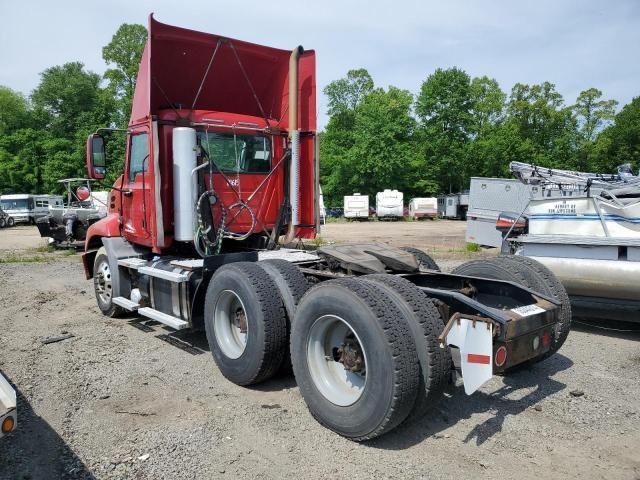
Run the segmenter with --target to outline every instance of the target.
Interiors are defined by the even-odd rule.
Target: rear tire
[[[441,271],[439,267],[433,258],[421,250],[413,247],[399,247],[404,251],[413,254],[417,261],[419,266],[420,270],[432,270]]]
[[[372,282],[380,286],[387,292],[401,312],[410,327],[419,361],[420,367],[420,383],[415,404],[409,418],[414,419],[420,418],[441,399],[448,384],[451,373],[451,356],[447,349],[440,348],[438,337],[442,331],[444,323],[437,308],[431,299],[408,280],[397,276],[386,274],[375,274],[361,277],[365,281]]]
[[[301,393],[311,413],[319,423],[339,434],[355,441],[362,441],[377,437],[393,429],[407,417],[414,405],[418,388],[419,372],[418,361],[411,333],[399,310],[385,290],[372,283],[351,278],[326,281],[310,289],[299,304],[292,327],[291,342],[291,354],[294,372]]]
[[[97,253],[94,262],[94,290],[96,297],[98,307],[104,316],[112,317],[116,317],[125,313],[124,309],[113,303],[113,281],[112,277],[114,274],[111,270],[109,263],[108,256],[105,248],[101,247]]]
[[[306,279],[304,275],[297,266],[285,260],[279,259],[272,259],[258,262],[257,265],[261,267],[271,278],[275,283],[285,308],[287,320],[286,340],[287,346],[289,343],[291,325],[295,316],[297,306],[309,287]],[[292,369],[289,349],[287,347],[281,370],[285,373],[291,373]]]
[[[225,265],[218,269],[211,279],[207,289],[205,304],[205,330],[210,349],[216,363],[222,374],[233,383],[244,386],[258,383],[267,380],[277,372],[283,361],[287,344],[285,307],[279,295],[274,295],[278,287],[269,275],[255,263],[247,262],[239,262]]]
[[[545,295],[550,296],[561,302],[559,320],[555,328],[555,334],[548,352],[530,361],[532,363],[536,363],[545,359],[557,352],[567,338],[570,329],[571,319],[571,305],[565,289],[553,273],[537,261],[525,257],[511,256],[505,256],[496,258],[468,262],[455,268],[452,273],[457,274],[481,277],[513,282]]]
[[[5,218],[0,218],[0,228],[4,228],[7,224],[7,222]]]
[[[566,340],[571,328],[572,313],[570,300],[565,288],[555,275],[545,266],[541,263],[528,257],[518,256],[504,256],[499,258],[512,262],[526,268],[523,273],[526,277],[527,287],[546,295],[554,298],[561,302],[559,321],[555,328],[555,334],[552,340],[550,350],[542,356],[532,360],[534,362],[541,361],[549,357],[559,350]]]

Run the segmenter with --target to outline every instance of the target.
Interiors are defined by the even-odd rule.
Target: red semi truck
[[[287,51],[162,24],[150,17],[148,40],[141,59],[129,125],[124,170],[111,189],[108,216],[89,227],[83,261],[88,280],[93,278],[98,307],[108,317],[132,311],[175,329],[204,329],[217,367],[228,380],[243,386],[265,381],[290,364],[308,409],[321,424],[352,440],[365,440],[384,434],[402,422],[413,411],[421,415],[441,397],[455,370],[462,374],[465,391],[470,394],[492,376],[522,363],[543,360],[559,349],[567,336],[572,315],[563,289],[550,272],[533,261],[508,257],[465,264],[455,274],[443,274],[430,256],[413,248],[399,249],[376,243],[322,247],[316,251],[292,248],[297,240],[314,238],[319,231],[318,138],[316,132],[316,94],[315,53],[300,47]],[[99,181],[107,175],[104,128],[87,139],[88,176]]]

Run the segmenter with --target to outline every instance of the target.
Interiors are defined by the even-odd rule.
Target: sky
[[[107,68],[100,53],[122,23],[146,24],[150,12],[160,22],[286,49],[300,45],[317,52],[318,126],[326,125],[326,101],[321,92],[326,84],[345,75],[350,68],[367,68],[378,87],[393,85],[417,93],[421,84],[435,69],[457,66],[473,76],[486,75],[496,79],[507,93],[516,82],[532,84],[547,81],[553,82],[570,106],[581,91],[594,86],[602,90],[604,98],[618,100],[622,106],[640,93],[640,0],[544,0],[356,1],[223,1],[213,0],[151,1],[147,0],[67,1],[0,0],[0,84],[28,95],[38,84],[41,72],[48,67],[81,60],[89,70],[101,73]]]

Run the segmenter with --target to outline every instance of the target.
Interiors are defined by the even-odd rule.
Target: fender
[[[111,212],[105,217],[94,223],[88,228],[85,241],[85,252],[102,246],[101,237],[121,237],[121,225],[119,212]]]

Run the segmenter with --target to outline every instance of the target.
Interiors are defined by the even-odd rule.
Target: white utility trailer
[[[362,195],[359,193],[355,193],[349,196],[344,196],[344,217],[348,219],[355,219],[368,220],[369,216],[369,200],[368,195]]]
[[[404,213],[403,197],[403,193],[397,190],[385,189],[383,191],[376,194],[376,215],[378,219],[395,219],[402,218]]]

